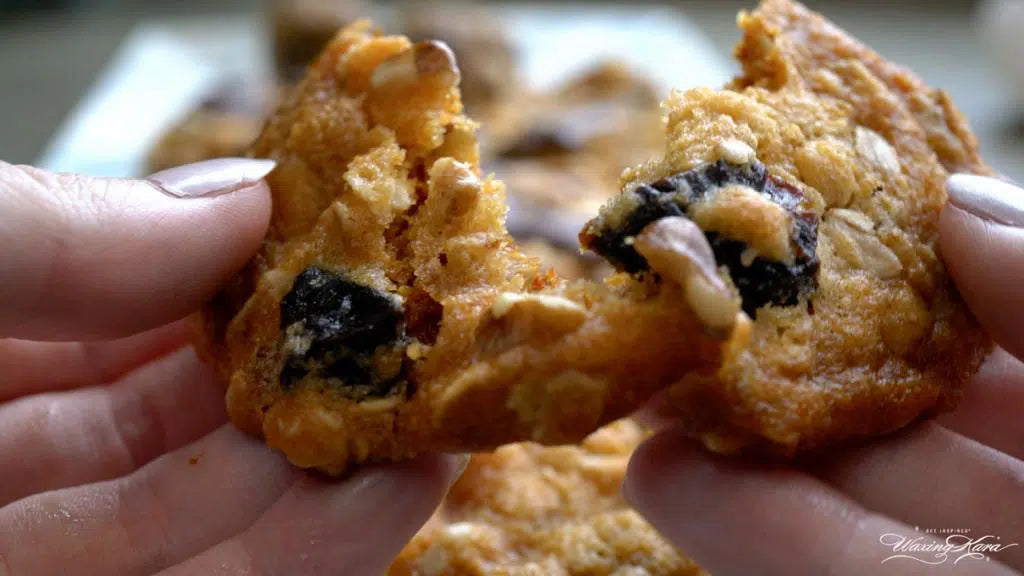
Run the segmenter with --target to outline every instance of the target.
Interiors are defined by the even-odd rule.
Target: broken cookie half
[[[622,190],[581,233],[582,243],[640,281],[680,282],[676,271],[694,267],[694,251],[685,241],[651,241],[686,220],[702,230],[720,274],[742,298],[742,308],[753,321],[747,344],[724,360],[715,374],[692,372],[670,389],[667,411],[713,450],[728,452],[749,448],[785,454],[893,431],[919,418],[952,408],[991,345],[962,302],[937,255],[937,218],[946,198],[943,185],[951,170],[990,171],[979,159],[974,137],[944,94],[925,86],[910,73],[888,63],[815,14],[788,0],[765,0],[757,11],[739,17],[745,36],[737,51],[745,73],[723,91],[700,89],[675,93],[665,102],[667,143],[663,156],[624,173]],[[687,298],[705,321],[717,313],[719,302],[700,303],[687,289]]]
[[[275,159],[278,168],[267,178],[273,195],[273,218],[262,250],[201,314],[197,349],[216,364],[228,382],[227,405],[232,422],[284,452],[293,463],[338,475],[354,462],[398,460],[428,450],[474,451],[522,440],[553,444],[577,442],[604,424],[630,413],[657,391],[695,371],[711,374],[742,337],[739,301],[710,264],[710,248],[699,233],[680,238],[671,227],[649,239],[651,254],[674,242],[688,242],[694,251],[693,265],[678,270],[694,282],[635,281],[621,274],[604,283],[566,282],[521,253],[505,229],[506,202],[502,183],[480,174],[474,123],[463,115],[458,88],[460,72],[444,44],[379,35],[360,22],[341,32],[311,67],[307,77],[271,119],[252,148],[252,155]],[[720,309],[712,316],[694,314],[693,300],[718,302]]]

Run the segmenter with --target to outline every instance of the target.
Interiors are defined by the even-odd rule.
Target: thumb
[[[257,250],[269,222],[270,192],[261,179],[275,167],[267,160],[221,159],[175,168],[142,180],[90,178],[78,175],[52,173],[30,167],[0,164],[0,247],[0,337],[60,340],[119,337],[160,325],[189,314],[216,291],[218,286],[239,270]]]
[[[1024,190],[1004,181],[979,176],[959,174],[950,178],[947,184],[949,200],[940,217],[940,249],[954,281],[970,309],[999,345],[1020,359],[1024,359],[1024,227]]]

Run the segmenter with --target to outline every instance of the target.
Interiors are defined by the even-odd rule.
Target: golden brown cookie
[[[645,435],[640,427],[631,421],[618,421],[586,438],[580,446],[545,447],[534,444],[507,445],[490,454],[476,454],[433,518],[404,549],[388,571],[388,576],[482,576],[496,574],[511,576],[697,576],[705,573],[666,541],[622,500],[620,488],[630,453]]]
[[[520,252],[504,228],[505,203],[502,183],[480,175],[474,123],[460,113],[459,71],[449,50],[438,42],[413,44],[404,37],[377,36],[364,21],[341,32],[311,67],[308,76],[270,121],[252,148],[254,156],[272,158],[279,164],[268,180],[273,196],[272,221],[262,250],[202,313],[196,348],[215,363],[228,382],[227,405],[233,423],[264,438],[298,465],[337,474],[356,461],[401,459],[426,450],[478,451],[525,439],[546,444],[576,442],[603,424],[628,414],[653,393],[693,370],[712,370],[743,332],[734,298],[706,282],[700,301],[720,306],[710,326],[705,305],[697,315],[679,285],[631,281],[623,274],[603,283],[565,282]],[[691,272],[702,279],[709,274],[705,257]],[[695,227],[690,238],[704,242]]]
[[[946,197],[943,186],[951,170],[989,171],[979,159],[974,138],[944,93],[928,88],[908,72],[889,64],[816,15],[788,0],[766,0],[757,11],[739,17],[745,36],[737,52],[745,73],[728,89],[678,92],[668,99],[665,155],[623,174],[623,192],[584,231],[585,243],[630,273],[669,279],[691,247],[677,240],[679,222],[695,222],[706,234],[723,277],[742,298],[744,310],[754,321],[747,346],[724,361],[716,375],[691,373],[671,389],[670,402],[683,423],[714,450],[733,451],[752,444],[786,454],[847,440],[890,432],[922,417],[951,408],[989,348],[989,340],[966,309],[937,255],[937,222]]]

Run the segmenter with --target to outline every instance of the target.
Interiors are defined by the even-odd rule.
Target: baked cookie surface
[[[618,421],[590,435],[579,446],[547,447],[526,443],[503,446],[491,454],[475,454],[462,477],[452,488],[441,508],[400,554],[388,571],[388,576],[482,576],[492,574],[515,576],[697,576],[705,573],[672,546],[626,504],[619,493],[629,456],[646,434],[632,421]]]
[[[676,284],[635,283],[622,276],[605,283],[568,282],[543,270],[516,247],[504,227],[505,199],[502,183],[480,175],[474,123],[461,114],[458,69],[445,45],[376,35],[364,22],[342,31],[311,67],[308,76],[267,125],[251,153],[279,163],[268,179],[273,195],[273,216],[263,249],[201,315],[197,349],[215,362],[229,384],[227,403],[232,422],[284,452],[295,464],[337,474],[356,461],[401,459],[426,450],[480,451],[523,439],[547,444],[577,442],[601,425],[628,414],[653,393],[693,370],[710,370],[730,344],[731,328],[710,335]]]
[[[629,273],[670,277],[677,249],[671,244],[673,222],[693,221],[705,232],[724,277],[743,300],[743,309],[754,320],[748,343],[737,354],[725,360],[716,375],[689,374],[668,395],[678,418],[712,449],[729,452],[750,446],[784,454],[895,430],[920,417],[951,409],[989,348],[989,342],[959,298],[936,252],[938,215],[946,199],[943,185],[952,169],[987,173],[967,126],[943,93],[926,87],[910,73],[888,63],[803,7],[785,0],[765,0],[757,11],[739,17],[745,36],[737,51],[745,72],[726,91],[700,89],[674,94],[667,102],[666,148],[663,157],[624,173],[623,194],[609,203],[583,233],[585,243]]]

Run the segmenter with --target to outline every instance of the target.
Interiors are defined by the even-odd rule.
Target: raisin
[[[405,325],[403,307],[391,297],[367,286],[349,280],[342,275],[311,266],[297,276],[291,290],[282,300],[280,310],[282,333],[302,344],[290,346],[281,374],[281,385],[287,388],[310,375],[339,382],[341,387],[369,396],[387,396],[399,383],[400,375],[378,369],[382,358],[401,353],[405,339]]]
[[[676,174],[650,184],[641,184],[633,192],[636,200],[630,205],[631,213],[620,219],[622,224],[613,229],[606,226],[600,219],[589,225],[580,236],[583,245],[599,254],[619,269],[631,273],[640,273],[649,269],[647,262],[632,246],[632,239],[651,223],[659,219],[672,216],[684,216],[692,204],[704,201],[717,190],[729,185],[739,185],[755,190],[783,208],[790,214],[793,224],[790,233],[793,264],[768,260],[758,257],[744,265],[745,243],[709,231],[705,234],[719,264],[727,267],[731,277],[742,298],[744,311],[753,316],[764,305],[789,306],[796,304],[800,297],[816,289],[819,263],[816,254],[818,218],[814,213],[803,208],[803,197],[795,187],[768,175],[765,166],[760,162],[738,165],[720,161]]]

